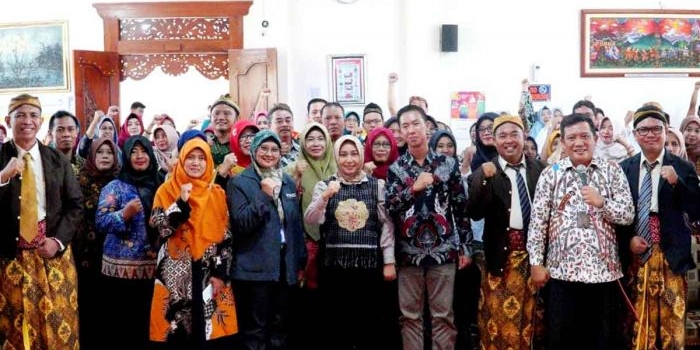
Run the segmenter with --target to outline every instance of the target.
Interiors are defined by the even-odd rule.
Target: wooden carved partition
[[[82,55],[74,64],[77,79],[79,75],[92,78],[81,79],[81,89],[75,89],[76,113],[84,127],[88,125],[96,109],[106,110],[108,105],[119,105],[118,88],[105,89],[106,80],[115,79],[103,72],[119,72],[119,82],[129,78],[136,80],[145,79],[157,66],[168,75],[177,76],[185,73],[192,67],[208,79],[229,78],[229,50],[243,48],[243,16],[247,15],[253,1],[179,1],[174,2],[120,3],[97,3],[93,5],[103,20],[104,34],[104,56],[97,52],[80,52],[73,55]],[[114,60],[103,56],[114,57],[115,53],[119,58],[114,67]],[[91,63],[100,61],[99,69],[95,69],[98,65]],[[103,75],[94,73],[99,70]]]
[[[243,49],[243,17],[247,14],[252,1],[189,1],[183,2],[113,3],[99,3],[93,5],[103,19],[105,51],[117,52],[121,58],[121,79],[131,78],[137,80],[143,79],[157,67],[161,68],[164,73],[175,76],[183,74],[192,66],[204,76],[213,79],[228,75],[228,49]]]

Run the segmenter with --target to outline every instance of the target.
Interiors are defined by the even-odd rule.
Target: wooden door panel
[[[266,109],[268,109],[278,100],[277,81],[277,54],[276,49],[272,48],[266,49],[249,49],[239,50],[237,49],[229,50],[229,92],[231,96],[239,105],[241,109],[241,118],[251,118],[254,111],[258,96],[263,87],[268,87],[271,91],[268,97]]]
[[[112,52],[74,50],[73,55],[75,82],[75,96],[76,116],[80,121],[82,134],[92,120],[95,110],[101,110],[106,113],[109,105],[119,105],[119,91],[120,71],[119,54]],[[119,126],[120,122],[118,117],[115,123]]]

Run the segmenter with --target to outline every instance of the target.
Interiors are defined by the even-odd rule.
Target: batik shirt
[[[280,163],[283,168],[295,161],[296,161],[299,156],[301,152],[301,148],[298,141],[296,139],[292,139],[292,142],[290,150],[287,154],[281,156]]]
[[[531,265],[544,265],[548,270],[552,278],[565,281],[589,283],[600,283],[614,281],[622,276],[614,225],[629,225],[634,221],[635,210],[627,180],[618,164],[595,157],[586,171],[586,178],[590,186],[595,187],[605,200],[602,208],[595,208],[584,203],[581,193],[582,183],[582,176],[576,172],[570,160],[566,158],[546,168],[539,177],[533,202],[527,245]]]
[[[460,253],[470,257],[471,253],[472,232],[466,210],[467,202],[458,165],[455,158],[439,155],[431,150],[427,155],[422,166],[408,152],[391,165],[387,175],[387,209],[398,225],[396,241],[397,252],[396,261],[401,266],[425,266],[455,262]],[[434,180],[433,184],[418,192],[414,192],[412,187],[421,172],[433,173]]]

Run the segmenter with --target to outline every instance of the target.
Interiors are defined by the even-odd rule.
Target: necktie
[[[656,162],[650,164],[645,160],[643,164],[646,170],[646,173],[642,182],[641,188],[639,192],[637,213],[636,216],[637,221],[636,228],[637,235],[649,242],[651,242],[651,235],[649,223],[649,216],[651,204],[652,186],[651,173],[658,163]],[[651,255],[651,247],[641,254],[640,261],[643,265],[648,260]]]
[[[524,179],[520,172],[520,168],[522,167],[522,164],[514,165],[506,165],[515,171],[516,175],[516,182],[517,184],[520,203],[521,213],[523,221],[523,230],[527,230],[530,221],[531,209],[531,205],[529,196]]]
[[[23,156],[24,164],[24,169],[22,173],[21,188],[20,213],[20,235],[26,242],[31,243],[36,237],[38,233],[38,203],[36,189],[36,182],[31,164],[32,158],[28,152]]]

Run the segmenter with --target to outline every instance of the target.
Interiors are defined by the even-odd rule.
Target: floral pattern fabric
[[[438,155],[430,150],[421,166],[409,153],[402,156],[389,168],[387,179],[387,208],[391,215],[398,220],[399,228],[396,239],[397,251],[397,263],[401,266],[420,266],[449,263],[456,261],[459,253],[471,256],[472,231],[467,213],[467,200],[462,182],[458,164],[454,158]],[[415,194],[411,188],[421,172],[433,173],[434,183],[420,192]]]
[[[622,170],[618,164],[594,158],[586,172],[589,185],[597,189],[605,200],[602,208],[594,208],[585,204],[581,195],[582,181],[571,162],[568,158],[551,165],[543,171],[538,181],[535,194],[527,244],[531,265],[544,265],[549,271],[552,278],[571,282],[598,283],[614,281],[622,276],[614,225],[628,225],[633,222],[635,211],[628,182]]]

